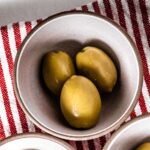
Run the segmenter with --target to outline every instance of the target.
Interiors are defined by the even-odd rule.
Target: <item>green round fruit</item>
[[[63,85],[66,80],[74,74],[75,74],[74,66],[72,61],[69,55],[66,53],[62,51],[57,51],[59,52],[50,52],[45,55],[43,62],[42,71],[44,80],[46,85],[49,89],[51,91],[55,94],[59,94]]]
[[[74,75],[66,81],[62,89],[60,99],[60,104],[62,112],[65,118],[69,124],[73,127],[78,128],[82,128],[84,129],[92,127],[96,124],[99,118],[101,109],[101,99],[98,91],[96,87],[90,80],[85,77],[81,76]]]
[[[136,150],[150,150],[150,142],[146,142],[148,143],[144,143],[139,146]]]
[[[76,58],[76,62],[77,68],[81,74],[87,77],[91,80],[103,91],[107,92],[111,92],[116,83],[117,79],[117,70],[113,62],[109,56],[103,51],[100,49],[93,47],[89,47],[91,46],[83,48],[83,50],[77,53]]]

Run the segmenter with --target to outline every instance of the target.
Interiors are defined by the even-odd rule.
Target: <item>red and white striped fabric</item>
[[[119,24],[125,29],[135,42],[137,46],[142,59],[143,69],[144,74],[143,77],[143,85],[140,97],[138,103],[128,119],[128,120],[140,115],[150,112],[150,19],[150,0],[99,0],[95,2],[75,9],[77,10],[90,11],[106,16],[110,18]],[[20,107],[18,103],[14,92],[13,83],[13,70],[15,57],[21,43],[25,37],[30,31],[34,27],[41,21],[37,21],[27,22],[21,22],[4,26],[0,28],[0,139],[3,139],[7,137],[18,133],[33,132],[41,132],[41,130],[34,125],[26,116]],[[103,137],[87,141],[78,141],[76,142],[72,141],[68,141],[75,149],[80,150],[101,150],[104,145],[111,135],[111,132]]]

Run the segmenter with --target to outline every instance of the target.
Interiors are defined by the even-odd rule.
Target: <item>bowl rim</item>
[[[62,140],[52,136],[46,133],[38,133],[32,132],[30,133],[22,133],[18,134],[8,137],[5,139],[1,141],[0,142],[0,147],[9,142],[11,142],[19,139],[28,138],[36,138],[45,139],[51,141],[55,143],[57,143],[57,144],[62,146],[68,150],[75,150],[71,145],[66,142]]]
[[[74,11],[68,11],[60,13],[59,13],[49,17],[48,18],[44,20],[30,31],[30,32],[23,41],[18,51],[15,59],[14,70],[14,89],[19,103],[21,107],[25,113],[29,118],[32,122],[45,132],[57,137],[60,138],[68,140],[89,140],[91,139],[100,137],[106,134],[111,132],[117,128],[125,121],[132,111],[136,105],[141,92],[143,81],[143,71],[142,64],[138,50],[135,44],[132,39],[123,28],[112,20],[104,16],[100,15],[98,15],[92,12]],[[36,119],[28,110],[25,106],[23,101],[20,96],[18,87],[17,78],[17,66],[19,61],[19,57],[24,47],[28,41],[36,31],[44,25],[54,19],[65,16],[67,15],[85,15],[90,16],[97,17],[97,19],[102,19],[108,22],[118,29],[127,39],[130,43],[134,51],[135,57],[136,55],[139,71],[139,78],[138,83],[137,92],[135,96],[132,104],[131,104],[129,109],[121,116],[119,120],[118,120],[112,125],[101,132],[97,132],[89,135],[80,136],[76,136],[72,135],[73,136],[62,134],[64,133],[58,133],[57,131],[53,131],[44,126],[39,122]]]
[[[125,129],[130,128],[130,126],[134,125],[140,121],[144,121],[146,119],[150,119],[150,115],[148,112],[147,114],[141,115],[129,121],[123,125],[116,131],[112,134],[111,138],[107,141],[103,149],[104,150],[110,150],[108,149],[111,144],[114,144],[112,143],[116,141],[115,140],[118,135],[119,134],[125,130]]]

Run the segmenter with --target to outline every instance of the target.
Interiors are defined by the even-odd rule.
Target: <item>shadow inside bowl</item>
[[[60,51],[60,50],[64,51],[69,54],[72,59],[73,60],[76,71],[76,72],[79,76],[80,74],[77,70],[75,60],[76,54],[84,48],[84,47],[89,46],[93,46],[101,49],[109,55],[115,64],[117,69],[117,75],[118,77],[117,82],[112,92],[110,93],[101,93],[100,89],[99,92],[102,99],[102,113],[104,117],[104,112],[106,108],[108,110],[106,114],[105,115],[111,111],[111,109],[109,109],[108,108],[113,105],[114,105],[114,101],[111,100],[117,93],[120,88],[121,84],[120,85],[119,70],[120,66],[117,58],[110,46],[109,46],[105,43],[102,41],[96,39],[87,42],[84,44],[82,44],[76,41],[72,40],[68,40],[62,41],[59,43],[57,43],[50,47],[49,48],[48,43],[45,49],[46,49],[46,53],[52,51]],[[68,125],[62,114],[60,107],[60,103],[59,96],[54,95],[46,86],[43,79],[42,72],[41,74],[42,70],[43,56],[43,54],[41,58],[40,58],[38,70],[39,70],[38,76],[39,76],[40,85],[43,90],[44,91],[42,91],[47,98],[45,99],[49,99],[48,104],[51,107],[55,110],[55,116],[58,122],[62,124],[63,126],[67,126],[73,129],[75,129]],[[75,130],[77,130],[76,128]]]
[[[131,148],[131,150],[137,150],[138,147],[143,144],[148,142],[149,144],[150,142],[150,137],[148,137],[144,138],[140,143],[138,143]]]

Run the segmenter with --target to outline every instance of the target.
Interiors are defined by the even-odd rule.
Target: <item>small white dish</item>
[[[134,119],[130,121],[117,130],[112,136],[106,144],[103,150],[134,150],[140,145],[146,142],[150,142],[150,114],[142,116],[141,116]]]
[[[17,135],[7,138],[1,142],[0,143],[0,150],[74,150],[70,145],[63,141],[59,139],[57,139],[49,135],[40,133],[29,133],[25,134],[21,134]]]

